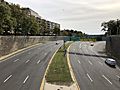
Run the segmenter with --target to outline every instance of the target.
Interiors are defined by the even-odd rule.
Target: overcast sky
[[[48,20],[50,20],[61,24],[61,29],[70,29],[79,30],[85,33],[90,34],[100,34],[104,32],[101,32],[101,27],[100,27],[102,22],[111,20],[112,19],[119,19],[120,17],[120,0],[6,0],[6,1],[21,5],[23,7],[28,7],[39,13],[39,15]]]

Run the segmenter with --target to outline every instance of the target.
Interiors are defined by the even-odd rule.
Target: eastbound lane
[[[55,42],[50,42],[46,44],[42,44],[34,47],[30,49],[28,49],[18,54],[13,57],[12,57],[7,60],[7,59],[4,61],[0,63],[0,90],[38,90],[40,89],[40,85],[42,81],[43,76],[49,61],[53,54],[62,44],[61,40],[59,45],[54,44],[57,42],[53,41]]]
[[[100,50],[103,49],[98,46],[100,45],[104,45],[101,47],[104,47],[105,43],[106,42],[101,42],[95,43],[95,47],[90,46],[90,43],[88,42],[75,42],[70,48],[70,58],[71,64],[73,68],[76,78],[81,89],[82,90],[119,90],[120,88],[120,84],[119,79],[118,77],[120,76],[120,72],[117,66],[117,68],[112,68],[107,65],[104,63],[105,59],[107,56],[102,53],[99,53],[97,52],[99,51],[103,52]],[[96,49],[97,47],[97,51]]]

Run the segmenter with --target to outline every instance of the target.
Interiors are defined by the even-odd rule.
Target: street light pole
[[[119,19],[117,19],[117,35],[119,35],[119,22],[118,24]]]

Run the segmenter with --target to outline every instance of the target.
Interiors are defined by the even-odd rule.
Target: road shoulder
[[[72,44],[68,47],[67,52],[67,60],[70,72],[70,73],[75,85],[76,85],[77,89],[75,90],[80,90],[80,88],[77,81],[75,76],[71,65],[70,60],[69,54],[70,48]]]
[[[21,53],[22,52],[35,46],[37,46],[43,43],[38,43],[33,45],[32,45],[18,50],[11,53],[7,55],[5,55],[1,57],[0,56],[0,61],[7,61],[5,59],[14,57],[16,55]]]

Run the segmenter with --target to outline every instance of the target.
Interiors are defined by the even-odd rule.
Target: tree
[[[15,25],[15,21],[14,18],[11,17],[11,11],[9,10],[11,10],[9,6],[7,4],[3,3],[1,3],[0,6],[0,13],[1,11],[0,16],[0,34],[6,34],[11,33],[14,25]]]
[[[40,26],[38,22],[36,21],[35,17],[30,17],[31,27],[30,32],[28,32],[32,35],[36,35],[39,34],[40,30]]]
[[[24,17],[23,21],[21,25],[22,31],[22,35],[35,35],[39,33],[39,25],[36,20],[35,17],[31,16],[32,17]]]
[[[114,21],[116,20],[111,20],[107,22],[104,22],[101,24],[102,28],[103,26],[102,31],[107,31],[107,34],[110,35],[117,35],[119,29],[120,32],[119,24],[120,26],[120,20]]]
[[[27,16],[21,9],[19,5],[11,4],[9,5],[11,9],[11,16],[15,19],[16,23],[16,25],[13,31],[14,31],[14,34],[17,35],[22,33],[22,24],[24,20],[25,16],[26,18]]]
[[[60,35],[60,29],[56,27],[53,29],[53,33],[57,35]]]

